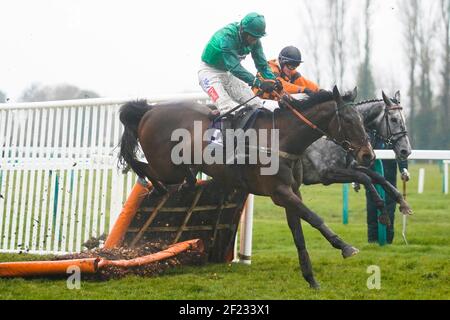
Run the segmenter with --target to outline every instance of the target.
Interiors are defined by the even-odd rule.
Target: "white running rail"
[[[0,103],[0,252],[25,252],[42,254],[76,252],[81,251],[83,243],[93,236],[97,237],[108,232],[121,208],[124,201],[135,180],[135,176],[130,173],[125,176],[117,168],[117,148],[122,131],[118,115],[120,105],[136,98],[118,99],[100,99],[90,99],[26,103]],[[168,100],[193,100],[206,101],[206,95],[202,93],[167,95],[144,97],[150,104]]]

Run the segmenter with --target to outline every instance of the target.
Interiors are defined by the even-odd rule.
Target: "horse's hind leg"
[[[298,254],[301,271],[304,278],[309,284],[311,288],[318,289],[319,285],[314,278],[311,261],[309,255],[307,251],[303,232],[302,228],[301,221],[298,216],[294,213],[287,209],[286,214],[288,224],[294,239]]]
[[[381,213],[379,217],[379,221],[383,224],[389,226],[390,224],[390,219],[384,201],[379,194],[372,183],[372,179],[367,175],[365,173],[355,169],[335,169],[331,170],[327,170],[324,174],[322,178],[326,185],[334,183],[345,183],[356,182],[364,185],[364,186],[369,193],[376,207]]]
[[[153,192],[155,192],[155,190],[158,195],[163,195],[167,193],[168,191],[164,184],[157,180],[153,178],[151,174],[147,163],[139,162],[137,161],[135,165],[142,171],[139,172],[145,173],[146,176],[152,184],[153,188]]]
[[[412,209],[403,197],[403,195],[388,181],[384,177],[377,173],[367,168],[358,166],[354,169],[363,172],[371,178],[374,183],[381,185],[384,190],[391,195],[392,198],[396,200],[396,201],[400,206],[400,211],[404,214],[412,214]]]
[[[335,249],[340,249],[344,258],[350,257],[358,253],[359,250],[346,243],[325,224],[322,218],[305,206],[305,205],[289,186],[283,185],[277,187],[276,192],[272,195],[272,199],[275,204],[283,207],[296,215],[297,217],[302,219],[321,232],[321,233]]]
[[[195,190],[197,181],[196,175],[198,172],[199,171],[192,168],[189,166],[185,166],[184,168],[186,175],[186,182],[183,186],[184,189],[191,190],[191,191]]]

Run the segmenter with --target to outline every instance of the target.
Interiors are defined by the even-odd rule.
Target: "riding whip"
[[[402,236],[404,241],[407,246],[408,244],[406,237],[407,218],[407,215],[403,214],[402,229]],[[402,179],[403,185],[403,197],[405,201],[406,199],[406,181]]]
[[[245,105],[252,100],[259,96],[257,93],[256,95],[255,95],[246,101],[238,105],[232,109],[225,113],[215,118],[214,121],[217,121],[222,118],[228,115]]]

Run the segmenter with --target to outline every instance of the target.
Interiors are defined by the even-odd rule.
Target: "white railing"
[[[449,171],[448,167],[450,163],[450,150],[412,150],[411,154],[408,158],[408,160],[442,160],[444,168],[443,185],[443,192],[448,195],[449,191]],[[391,150],[375,150],[376,155],[378,159],[395,159],[395,153]],[[419,194],[423,193],[424,187],[425,176],[425,172],[422,168],[419,170],[418,189]]]
[[[136,98],[120,99],[101,99],[92,99],[9,104],[0,104],[0,252],[61,253],[81,251],[84,241],[108,232],[136,178],[130,173],[124,176],[117,168],[117,147],[123,130],[117,114],[121,104]],[[206,96],[200,92],[192,94],[168,95],[144,97],[150,104],[168,100],[206,100]]]
[[[118,115],[119,105],[137,98],[115,99],[100,98],[77,100],[8,104],[0,104],[0,252],[62,253],[80,251],[83,243],[91,237],[107,233],[114,222],[129,191],[134,183],[135,177],[130,173],[125,176],[116,169],[117,147],[122,131]],[[144,97],[150,104],[170,100],[194,100],[205,102],[208,97],[202,93]],[[450,159],[450,151],[414,150],[409,159]],[[251,235],[242,232],[240,255],[251,257]],[[393,150],[376,150],[377,158],[390,159],[394,158]],[[242,218],[248,231],[252,229],[252,210],[246,210],[246,214]],[[446,177],[448,191],[448,167]]]
[[[450,160],[450,150],[412,150],[411,154],[408,158],[408,160]],[[395,154],[393,150],[375,150],[376,157],[379,159],[395,159]]]

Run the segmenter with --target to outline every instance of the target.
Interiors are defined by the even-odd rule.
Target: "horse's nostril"
[[[403,155],[408,155],[408,151],[404,149],[403,149],[399,152]]]

